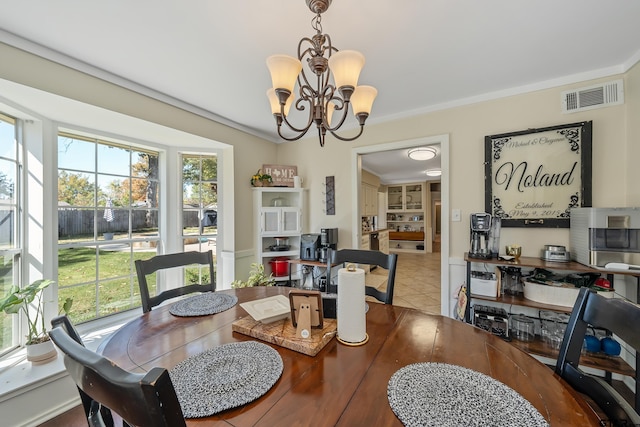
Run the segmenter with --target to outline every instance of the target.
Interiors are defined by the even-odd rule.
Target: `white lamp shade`
[[[336,87],[339,88],[345,86],[349,86],[356,87],[360,73],[365,63],[365,56],[359,52],[351,50],[343,50],[332,54],[328,61],[330,70],[331,70]]]
[[[293,91],[297,77],[302,68],[301,62],[296,58],[286,55],[272,55],[267,58],[266,63],[271,75],[273,89],[286,89],[293,93]]]
[[[269,88],[266,93],[270,103],[271,109],[272,114],[280,114],[281,110],[278,97],[277,96],[274,88]],[[288,116],[291,106],[295,98],[295,94],[292,92],[288,98],[285,104],[284,109],[284,115]]]
[[[350,100],[351,101],[354,115],[356,115],[359,113],[363,113],[370,114],[372,107],[372,105],[377,95],[377,90],[371,86],[364,85],[356,87],[356,88]]]
[[[426,173],[427,176],[431,176],[433,177],[437,176],[441,176],[442,172],[440,169],[433,169],[431,170],[427,170]]]

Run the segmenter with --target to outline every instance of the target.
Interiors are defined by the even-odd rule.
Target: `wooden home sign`
[[[506,227],[523,227],[527,226],[565,228],[570,227],[570,208],[591,206],[592,139],[592,122],[583,122],[495,135],[485,136],[485,210],[493,216],[501,218],[501,226]]]
[[[264,164],[262,167],[263,173],[271,175],[273,183],[272,185],[278,187],[294,187],[294,176],[297,176],[297,166],[277,165]]]

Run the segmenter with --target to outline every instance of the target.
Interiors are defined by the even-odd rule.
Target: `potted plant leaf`
[[[264,269],[264,265],[260,263],[251,263],[250,277],[246,280],[248,281],[236,280],[231,283],[232,288],[239,288],[259,286],[271,286],[275,285],[275,280],[272,276],[272,274],[266,275]]]
[[[55,282],[51,280],[41,279],[33,282],[28,286],[21,288],[16,285],[11,286],[10,290],[4,298],[0,300],[0,309],[8,314],[18,314],[22,311],[26,317],[27,321],[27,360],[34,362],[38,362],[51,358],[57,354],[55,348],[50,340],[46,330],[44,315],[44,304],[42,291]],[[65,313],[69,311],[73,302],[72,298],[67,298],[62,308]]]

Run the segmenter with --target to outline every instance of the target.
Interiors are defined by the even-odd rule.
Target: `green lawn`
[[[141,306],[141,301],[138,283],[133,262],[137,259],[147,259],[155,256],[156,252],[133,252],[133,261],[129,251],[115,251],[101,250],[99,260],[99,277],[101,281],[97,289],[94,282],[84,285],[64,287],[73,284],[94,281],[96,276],[96,248],[78,248],[59,249],[58,258],[59,265],[57,282],[60,287],[58,292],[59,312],[66,298],[71,297],[74,301],[69,317],[74,324]],[[4,348],[9,339],[10,327],[12,320],[9,315],[0,312],[0,326],[3,330],[0,334],[0,349]],[[184,270],[187,283],[200,283],[198,266]],[[147,277],[151,295],[155,295],[156,283],[155,274]],[[96,298],[100,300],[100,312],[96,313]],[[208,282],[208,274],[202,274],[202,282]],[[133,274],[133,280],[129,277]]]

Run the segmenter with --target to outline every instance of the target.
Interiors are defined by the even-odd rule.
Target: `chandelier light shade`
[[[359,77],[366,60],[362,53],[352,50],[339,50],[333,46],[329,34],[322,34],[321,16],[328,8],[332,0],[305,0],[311,11],[316,14],[311,26],[317,31],[311,38],[305,37],[298,42],[298,58],[286,55],[273,55],[267,58],[267,66],[271,75],[272,88],[267,91],[272,113],[276,121],[278,135],[285,140],[294,141],[303,137],[314,123],[318,131],[320,145],[324,146],[327,131],[341,141],[352,141],[362,135],[366,119],[370,114],[378,90],[370,86],[358,86]],[[347,117],[350,105],[360,127],[359,132],[354,136],[348,137],[340,136],[336,132],[344,123]],[[307,122],[298,128],[289,121],[289,112],[292,105],[299,111],[308,114]],[[287,130],[283,133],[283,123]]]
[[[408,157],[414,160],[424,161],[429,160],[435,158],[437,154],[437,150],[432,147],[419,147],[417,148],[413,148],[408,151]]]

